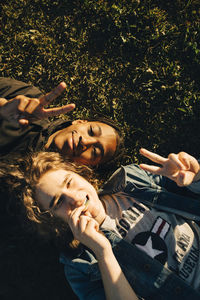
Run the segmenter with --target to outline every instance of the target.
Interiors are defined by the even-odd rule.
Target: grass
[[[63,80],[67,83],[67,92],[53,104],[74,102],[77,106],[77,110],[69,115],[73,118],[84,118],[99,112],[109,116],[121,125],[125,137],[126,155],[121,162],[124,163],[145,161],[139,154],[139,148],[143,147],[166,156],[171,152],[185,151],[198,157],[200,134],[199,126],[200,112],[200,10],[198,0],[174,0],[143,0],[114,1],[94,0],[54,0],[6,0],[1,4],[0,23],[0,52],[1,56],[0,75],[32,83],[46,93]],[[6,256],[12,264],[3,259],[2,263],[8,275],[13,274],[12,280],[4,276],[4,285],[0,289],[1,299],[9,299],[18,292],[22,299],[75,299],[69,295],[68,288],[63,278],[62,267],[58,265],[54,248],[36,241],[37,246],[31,260],[30,247],[16,239],[13,245],[8,238],[5,242],[1,257]],[[36,253],[39,248],[41,253]]]

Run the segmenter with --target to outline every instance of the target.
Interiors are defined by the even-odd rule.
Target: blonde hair
[[[82,165],[78,165],[74,163],[68,161],[62,157],[59,153],[49,152],[39,152],[28,157],[23,166],[20,170],[23,170],[23,175],[27,183],[26,188],[24,188],[23,198],[24,204],[27,210],[27,214],[29,219],[35,222],[40,223],[44,220],[44,215],[49,212],[44,212],[42,208],[37,201],[35,195],[36,187],[40,179],[45,173],[49,171],[53,171],[61,169],[74,172],[85,178],[87,180],[96,188],[98,187],[98,181],[94,177],[93,171],[89,167]]]
[[[25,209],[25,213],[28,219],[33,225],[39,233],[44,235],[47,237],[53,237],[60,238],[65,245],[69,244],[73,241],[73,237],[68,225],[68,224],[63,221],[49,212],[48,211],[44,211],[37,201],[36,196],[36,187],[41,177],[47,172],[61,169],[74,172],[88,180],[97,190],[98,186],[98,181],[94,177],[93,171],[89,167],[82,165],[78,165],[63,158],[59,153],[49,152],[39,152],[28,155],[25,159],[19,159],[17,163],[13,165],[10,172],[4,172],[4,178],[6,175],[8,184],[14,195],[19,198]]]

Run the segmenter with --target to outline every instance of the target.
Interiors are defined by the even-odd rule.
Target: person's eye
[[[89,130],[89,134],[90,136],[94,136],[94,131],[92,126],[90,124]]]
[[[72,180],[71,178],[70,181],[69,179],[66,185],[67,188],[69,188]]]
[[[60,206],[61,208],[62,203],[63,204],[65,196],[64,198],[64,195],[61,195],[56,203],[55,207],[54,205],[54,210],[57,210]]]
[[[96,158],[97,156],[97,151],[96,147],[93,147],[93,158]]]

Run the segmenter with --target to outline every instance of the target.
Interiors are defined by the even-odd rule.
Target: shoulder
[[[100,194],[104,194],[112,192],[112,193],[117,192],[126,188],[128,184],[142,184],[145,182],[145,178],[149,183],[149,175],[138,166],[139,165],[133,164],[129,164],[131,165],[122,166],[113,173],[112,175],[100,191]]]

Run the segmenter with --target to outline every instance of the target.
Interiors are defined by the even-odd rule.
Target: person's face
[[[70,157],[73,161],[84,164],[93,166],[104,162],[110,159],[114,154],[116,150],[117,144],[117,137],[114,128],[104,123],[100,122],[89,122],[85,120],[75,120],[70,126],[59,131],[55,133],[54,138],[52,142],[54,147],[56,147],[62,155]]]
[[[84,213],[93,218],[97,220],[99,216],[103,214],[104,210],[103,206],[97,195],[95,188],[87,181],[79,175],[73,172],[61,169],[57,170],[49,171],[42,176],[39,181],[36,187],[36,200],[45,211],[51,211],[55,215],[61,218],[63,221],[68,222],[68,217],[73,210],[80,206],[85,205],[84,209]]]

